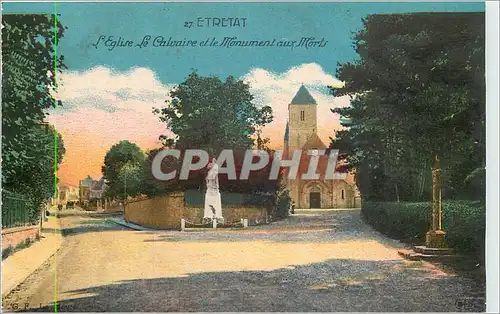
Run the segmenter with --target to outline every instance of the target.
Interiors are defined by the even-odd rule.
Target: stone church
[[[286,126],[284,141],[284,159],[291,160],[295,150],[302,150],[301,162],[299,168],[296,179],[286,181],[296,208],[352,208],[361,206],[359,193],[354,181],[354,177],[350,172],[345,179],[325,180],[325,175],[328,162],[328,146],[324,144],[317,134],[317,104],[315,99],[311,95],[304,85],[302,85],[288,106],[289,116]],[[326,150],[325,154],[319,156],[318,165],[316,173],[320,175],[318,179],[301,179],[302,174],[307,172],[308,167],[311,156],[307,155],[307,150]]]

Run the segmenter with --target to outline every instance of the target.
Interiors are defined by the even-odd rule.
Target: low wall
[[[227,205],[222,207],[222,214],[226,222],[239,222],[243,218],[248,220],[249,224],[257,224],[265,222],[267,215],[267,211],[265,207],[254,206],[234,205]],[[204,209],[200,207],[185,207],[185,209],[182,218],[189,220],[199,220],[201,221],[203,217]]]
[[[124,215],[125,220],[132,223],[147,227],[159,229],[165,229],[180,228],[180,222],[184,209],[184,198],[183,193],[173,193],[168,195],[154,198],[127,203],[125,206]]]
[[[40,229],[38,225],[34,226],[3,229],[2,232],[2,251],[10,246],[15,247],[29,238],[34,239],[39,235]]]
[[[110,206],[106,208],[104,208],[104,207],[97,211],[101,212],[108,213],[118,212],[122,212],[123,210],[123,208],[118,205],[112,205],[114,206]]]
[[[126,204],[124,214],[124,219],[129,222],[143,226],[158,229],[179,229],[181,219],[201,221],[203,217],[203,208],[198,206],[187,206],[184,201],[184,194],[181,192],[176,192],[168,195],[134,202],[130,202]],[[232,222],[239,221],[243,218],[248,219],[249,224],[258,224],[266,221],[267,212],[266,208],[262,206],[227,205],[223,207],[223,216],[227,222]]]

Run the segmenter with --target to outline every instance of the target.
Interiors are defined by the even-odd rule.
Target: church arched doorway
[[[309,208],[321,208],[321,191],[319,187],[315,186],[314,186],[310,189],[309,196]]]

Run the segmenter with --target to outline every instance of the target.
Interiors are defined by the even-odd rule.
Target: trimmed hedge
[[[222,206],[227,205],[244,205],[265,206],[270,206],[273,202],[273,195],[263,195],[243,193],[236,193],[224,191],[220,191],[221,196],[221,200]],[[187,205],[194,206],[199,206],[203,207],[204,203],[205,194],[205,190],[196,190],[190,189],[184,191],[184,198]]]
[[[425,241],[425,234],[429,230],[432,211],[432,203],[428,202],[415,203],[401,202],[368,202],[364,201],[362,209],[362,213],[363,219],[377,230],[392,238],[416,244],[423,244]],[[463,253],[479,253],[482,258],[484,257],[486,213],[484,204],[479,202],[463,201],[443,201],[443,227],[447,234],[447,241],[449,246]]]

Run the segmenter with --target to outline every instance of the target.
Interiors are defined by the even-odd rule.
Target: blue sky
[[[328,73],[335,74],[337,62],[349,61],[357,58],[351,46],[352,33],[362,27],[361,19],[368,14],[437,11],[484,11],[484,3],[215,3],[66,3],[57,3],[57,11],[63,24],[68,27],[65,37],[61,39],[59,51],[64,54],[70,70],[81,70],[103,65],[122,71],[138,66],[152,69],[162,82],[179,82],[193,69],[197,69],[200,74],[206,74],[242,76],[252,68],[262,68],[279,73],[299,64],[314,62],[318,64]],[[152,36],[159,35],[181,39],[185,38],[202,39],[209,37],[236,36],[247,39],[286,38],[290,39],[304,36],[323,37],[330,42],[324,49],[303,49],[263,48],[259,49],[183,48],[178,50],[170,48],[120,49],[109,51],[101,48],[96,49],[90,45],[101,35],[121,37],[137,41],[147,34]],[[247,28],[184,28],[184,22],[196,19],[198,17],[247,17]],[[51,3],[3,3],[4,12],[53,12],[55,6]]]

